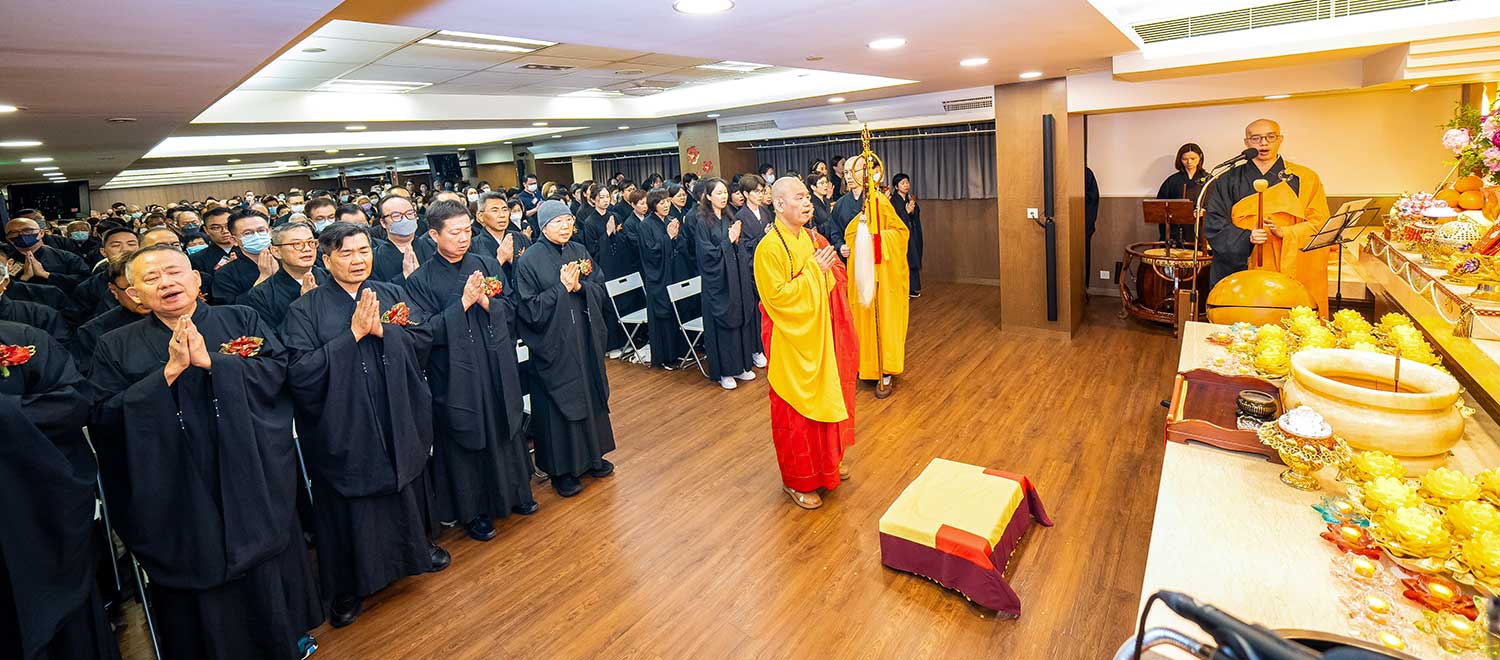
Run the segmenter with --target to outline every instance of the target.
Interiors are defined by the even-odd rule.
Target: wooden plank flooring
[[[1159,478],[1164,398],[1177,357],[1171,334],[1118,320],[1116,299],[1095,299],[1081,334],[1071,342],[999,330],[994,288],[934,284],[913,305],[906,375],[890,400],[877,401],[868,387],[857,395],[857,443],[848,456],[855,478],[828,496],[818,512],[797,510],[781,492],[771,441],[765,379],[726,393],[694,372],[664,372],[611,362],[617,473],[566,501],[545,485],[535,488],[542,510],[534,517],[497,520],[498,538],[480,544],[451,529],[439,541],[453,553],[454,565],[443,573],[404,580],[366,601],[364,615],[350,628],[317,630],[320,660],[531,658],[997,658],[1078,660],[1107,657],[1132,632]],[[1019,620],[999,619],[927,580],[881,567],[876,521],[897,494],[935,456],[1029,474],[1058,525],[1032,528],[1007,570],[1025,609]],[[137,616],[132,616],[125,657],[148,658]]]

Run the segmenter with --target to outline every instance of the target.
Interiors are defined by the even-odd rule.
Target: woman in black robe
[[[666,189],[671,202],[670,217],[678,220],[681,234],[681,243],[674,266],[674,274],[679,282],[698,275],[693,232],[694,226],[690,191],[686,187],[676,184],[668,184]],[[687,316],[684,310],[684,320],[697,317],[696,311],[692,316]]]
[[[583,243],[595,265],[599,267],[599,278],[600,282],[621,277],[633,271],[620,271],[630,266],[624,256],[628,248],[622,228],[623,224],[611,202],[614,195],[605,187],[596,183],[587,196],[595,202],[582,226]],[[606,330],[606,356],[611,359],[620,357],[627,342],[626,332],[619,322],[613,306],[606,299],[603,310]]]
[[[702,304],[704,324],[704,343],[711,379],[718,381],[724,389],[736,389],[736,380],[750,381],[756,377],[751,369],[752,356],[758,349],[758,312],[755,307],[753,261],[739,247],[742,229],[727,209],[730,194],[726,182],[717,178],[705,180],[694,229],[697,261],[702,278]]]
[[[906,225],[909,231],[907,258],[910,284],[909,298],[920,298],[921,285],[920,272],[922,267],[923,237],[920,215],[921,209],[913,193],[910,176],[903,172],[892,178],[890,200],[896,211],[897,215]]]
[[[0,321],[0,346],[32,346],[36,350],[25,364],[8,367],[9,375],[0,379],[0,418],[6,419],[6,440],[0,443],[0,510],[5,511],[5,522],[0,527],[0,657],[28,660],[110,660],[120,657],[114,634],[105,617],[103,603],[95,578],[101,543],[94,524],[96,463],[80,430],[92,404],[84,393],[88,390],[65,348],[40,330],[17,323]]]
[[[686,278],[679,276],[676,270],[685,241],[681,231],[682,223],[671,215],[670,191],[657,188],[648,195],[646,205],[654,211],[641,221],[638,227],[638,245],[648,313],[648,333],[652,366],[670,370],[674,368],[687,352],[687,344],[674,314],[667,286]]]
[[[1179,148],[1174,163],[1176,171],[1164,180],[1157,193],[1156,199],[1186,199],[1196,201],[1208,178],[1208,174],[1203,168],[1204,156],[1200,147],[1194,143],[1186,143]],[[1195,234],[1195,227],[1191,225],[1170,225],[1170,234],[1173,245],[1190,245]],[[1157,225],[1159,240],[1168,241],[1169,228],[1167,224]]]
[[[531,389],[537,467],[550,476],[553,486],[562,497],[576,496],[583,488],[580,477],[587,475],[597,478],[610,477],[615,467],[603,457],[616,448],[608,411],[609,385],[604,366],[605,329],[601,324],[608,303],[602,277],[583,247],[570,240],[574,232],[573,217],[562,202],[550,201],[540,204],[536,219],[542,236],[518,263],[519,331],[528,348],[535,375]]]

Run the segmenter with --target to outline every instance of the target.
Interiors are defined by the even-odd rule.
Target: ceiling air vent
[[[1293,0],[1288,2],[1278,2],[1226,11],[1189,16],[1133,25],[1132,28],[1145,43],[1152,43],[1321,20],[1333,19],[1347,16],[1446,3],[1455,0]]]
[[[522,70],[551,72],[570,71],[577,67],[565,65],[550,65],[529,63],[521,65],[515,68]]]
[[[993,107],[993,96],[985,96],[961,99],[945,100],[941,103],[945,112],[956,112]]]
[[[855,112],[853,111],[845,111],[844,114],[846,121],[851,122],[858,122],[859,120]]]
[[[779,128],[777,124],[774,120],[763,120],[736,124],[721,124],[718,129],[720,133],[728,133],[745,132],[765,130],[775,130]]]

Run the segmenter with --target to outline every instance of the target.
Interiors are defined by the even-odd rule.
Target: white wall
[[[1434,187],[1450,169],[1451,155],[1440,147],[1441,125],[1449,119],[1460,96],[1459,86],[1445,86],[1414,92],[1399,90],[1090,115],[1088,119],[1088,161],[1104,196],[1152,196],[1173,169],[1172,158],[1184,142],[1196,142],[1204,151],[1211,166],[1243,150],[1243,126],[1262,116],[1280,122],[1285,138],[1282,153],[1287,160],[1310,167],[1319,174],[1328,194],[1342,196],[1387,195]]]

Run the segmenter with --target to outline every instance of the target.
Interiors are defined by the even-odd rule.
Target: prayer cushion
[[[1012,616],[1020,616],[1019,598],[1004,579],[1004,570],[1012,551],[1034,520],[1047,527],[1052,525],[1032,484],[1026,477],[935,457],[880,518],[880,535],[883,564],[891,568],[924,576],[956,590],[978,604]]]

